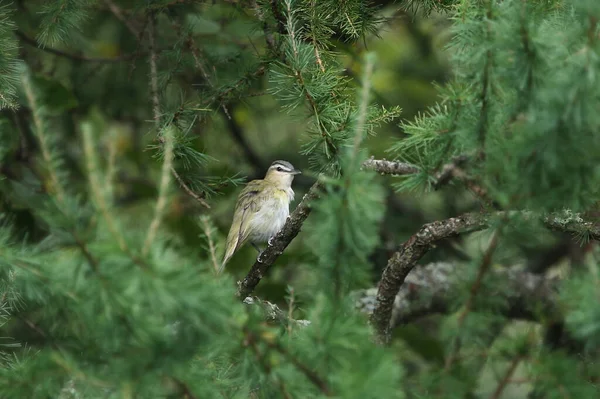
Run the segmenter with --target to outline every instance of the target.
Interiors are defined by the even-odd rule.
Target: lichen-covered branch
[[[468,276],[460,270],[461,265],[448,262],[436,262],[414,268],[407,276],[397,295],[393,297],[390,325],[391,329],[398,326],[413,322],[422,317],[429,315],[449,312],[452,301],[461,291]],[[487,293],[504,299],[508,306],[502,308],[503,315],[508,318],[526,320],[546,320],[560,317],[557,302],[557,286],[559,280],[538,275],[514,268],[490,272],[494,277],[494,281],[498,281],[498,291]],[[378,291],[377,287],[367,289],[354,292],[356,306],[359,311],[372,315],[377,305]],[[473,309],[477,309],[476,303]]]
[[[364,169],[371,170],[381,174],[400,175],[408,175],[418,173],[421,169],[417,166],[412,164],[396,161],[391,161],[384,159],[379,160],[373,157],[363,162],[362,166]],[[433,185],[433,189],[436,190],[447,184],[451,180],[456,177],[462,179],[465,177],[461,167],[467,162],[468,158],[466,155],[455,156],[449,163],[442,166],[436,175]]]
[[[451,179],[455,177],[456,170],[460,168],[468,161],[468,157],[465,155],[461,155],[456,157],[455,157],[448,163],[442,166],[439,172],[435,177],[435,182],[433,185],[433,189],[438,189],[442,186],[446,185]]]
[[[369,170],[373,170],[379,173],[383,174],[402,175],[413,174],[419,172],[419,168],[413,165],[406,163],[394,161],[389,161],[384,159],[380,160],[375,159],[372,157],[362,163],[362,167]]]
[[[379,343],[388,343],[390,336],[390,322],[394,305],[394,299],[403,285],[407,276],[420,260],[433,246],[437,242],[450,237],[487,228],[491,219],[499,216],[508,215],[507,211],[486,214],[480,213],[467,214],[457,217],[425,224],[418,232],[409,238],[389,260],[379,283],[376,304],[370,320],[376,331]],[[568,212],[563,216],[555,214],[541,217],[545,226],[557,231],[568,232],[586,236],[591,239],[600,239],[600,222],[586,221],[577,215]],[[513,211],[509,213],[518,213],[528,218],[534,216],[522,211]]]
[[[394,255],[390,258],[379,283],[376,306],[371,317],[371,322],[375,328],[380,342],[384,343],[389,340],[390,322],[394,300],[408,273],[414,268],[416,264],[429,250],[435,242],[466,232],[484,229],[488,224],[489,215],[472,213],[457,217],[425,224],[418,232],[409,238]]]
[[[260,306],[264,312],[267,320],[275,320],[285,325],[292,323],[297,326],[306,327],[312,323],[308,320],[299,320],[293,319],[284,311],[275,304],[271,302],[261,299],[255,296],[247,296],[243,302],[248,305],[252,305],[256,304]]]
[[[239,286],[237,294],[243,301],[253,291],[269,268],[276,260],[283,251],[297,235],[300,231],[303,223],[311,212],[310,203],[313,199],[317,198],[322,185],[319,181],[316,181],[293,212],[291,213],[283,227],[275,236],[258,258],[246,277],[241,282],[237,282]]]
[[[584,220],[581,216],[570,211],[566,210],[560,214],[556,213],[543,218],[543,224],[551,230],[575,234],[587,239],[600,241],[600,220],[596,221],[590,221]]]

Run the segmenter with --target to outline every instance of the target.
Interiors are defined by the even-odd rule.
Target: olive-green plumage
[[[242,190],[238,197],[230,230],[227,238],[226,249],[219,273],[221,273],[228,261],[245,243],[249,242],[260,252],[258,244],[268,242],[283,226],[289,214],[289,205],[295,196],[291,184],[295,175],[301,173],[286,161],[274,161],[269,168],[264,179],[250,181]]]

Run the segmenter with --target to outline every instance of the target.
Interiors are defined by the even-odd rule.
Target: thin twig
[[[250,4],[256,15],[258,19],[262,24],[263,32],[265,36],[265,40],[269,49],[273,54],[277,54],[277,46],[273,35],[264,16],[264,14],[261,8],[257,3],[256,0],[251,0]]]
[[[363,130],[367,117],[367,113],[371,83],[371,77],[373,72],[374,64],[373,57],[367,55],[365,65],[365,70],[363,76],[363,83],[357,120],[356,123],[356,127],[352,156],[353,162],[358,154],[363,137]]]
[[[436,190],[445,185],[454,177],[454,173],[456,169],[461,167],[468,161],[468,157],[465,155],[461,155],[453,158],[449,163],[442,166],[440,171],[435,177],[435,181],[432,187]]]
[[[267,319],[270,320],[275,320],[287,327],[290,332],[292,325],[303,327],[309,326],[312,323],[308,320],[298,320],[293,318],[291,313],[293,309],[291,304],[288,313],[279,308],[276,304],[259,298],[255,296],[249,296],[244,299],[243,303],[250,305],[258,304],[263,310]]]
[[[83,132],[84,150],[86,161],[86,166],[88,170],[88,176],[90,185],[96,204],[104,218],[110,231],[117,241],[120,248],[127,255],[138,265],[142,267],[147,267],[142,261],[135,256],[127,244],[125,238],[121,233],[117,222],[113,218],[106,200],[106,194],[102,192],[99,173],[100,166],[97,159],[94,140],[91,126],[87,125],[82,128]]]
[[[157,54],[155,48],[155,15],[149,15],[149,45],[150,57],[149,61],[150,65],[150,86],[152,95],[151,96],[153,107],[153,114],[155,123],[158,129],[160,125],[160,104],[158,92],[158,83],[157,60]]]
[[[49,139],[44,129],[43,118],[37,99],[33,89],[29,73],[28,72],[23,75],[22,80],[23,86],[27,100],[31,109],[34,125],[35,127],[34,132],[38,139],[43,158],[52,184],[52,188],[55,190],[57,197],[60,202],[64,202],[66,197],[66,192],[58,176],[58,170],[56,170],[53,159],[50,146]]]
[[[290,297],[288,307],[288,319],[293,320],[293,314],[295,302],[294,289],[290,287]],[[292,323],[288,323],[287,330],[289,336],[291,336],[292,332]]]
[[[211,256],[211,260],[213,264],[215,271],[218,272],[219,268],[219,264],[216,257],[216,253],[214,243],[212,239],[211,228],[207,216],[200,217],[200,219],[204,233],[206,237],[208,243],[210,256]]]
[[[76,61],[80,61],[96,63],[114,63],[132,60],[136,58],[139,54],[127,54],[110,58],[102,57],[91,57],[67,52],[49,47],[39,47],[36,41],[22,32],[17,30],[15,33],[23,42],[42,51],[62,57],[71,59]]]
[[[212,88],[213,85],[205,69],[200,60],[200,52],[195,44],[190,33],[186,39],[186,43],[188,47],[192,52],[196,66],[201,72],[204,78]],[[204,200],[205,193],[197,194],[185,183],[174,167],[172,167],[171,172],[185,192],[198,202],[203,206],[209,209],[212,207]],[[181,33],[181,25],[173,23],[174,27]],[[154,46],[152,37],[150,42],[151,52]],[[228,112],[224,104],[222,107],[228,116]]]
[[[104,0],[104,2],[108,7],[115,17],[121,21],[136,38],[139,34],[138,30],[134,27],[130,20],[125,17],[121,8],[116,5],[112,0]]]
[[[445,364],[445,370],[449,370],[454,361],[457,354],[460,349],[460,343],[461,331],[467,316],[472,309],[476,297],[483,283],[483,278],[490,268],[492,261],[492,257],[497,248],[500,234],[500,230],[497,228],[494,232],[489,246],[484,254],[481,264],[474,282],[471,286],[469,296],[462,310],[457,319],[457,334],[450,348],[450,353],[447,358]]]
[[[486,189],[481,186],[473,179],[469,177],[461,167],[467,160],[467,156],[459,156],[454,158],[451,162],[442,166],[441,170],[436,174],[434,182],[432,186],[435,191],[448,183],[454,178],[464,183],[467,188],[477,197],[484,201],[489,205],[494,206],[494,202],[489,196]],[[411,164],[395,161],[389,161],[384,159],[378,160],[373,157],[363,162],[362,167],[371,170],[373,170],[381,174],[400,175],[408,175],[417,173],[421,170],[416,166]]]
[[[489,116],[489,110],[488,110],[490,101],[489,96],[491,81],[491,76],[493,65],[493,53],[491,47],[486,51],[485,58],[485,62],[482,77],[480,99],[481,102],[480,115],[477,126],[479,147],[480,147],[479,156],[485,157],[486,133]],[[486,36],[484,40],[491,40],[492,34],[492,23],[493,19],[492,6],[492,2],[487,2],[486,23]]]
[[[99,273],[99,261],[95,258],[93,256],[89,250],[85,242],[73,231],[71,231],[71,234],[78,248],[79,248],[93,272],[97,274],[101,279],[103,283],[107,283],[104,279]]]
[[[246,338],[244,344],[250,347],[260,365],[266,373],[268,375],[272,375],[272,367],[265,358],[265,354],[261,353],[257,343],[256,336],[248,331],[246,331]],[[277,384],[280,389],[284,399],[292,399],[284,384],[282,380],[278,376],[274,375],[273,376]]]
[[[496,389],[489,399],[500,399],[501,396],[504,390],[510,381],[511,378],[522,359],[522,356],[516,356],[512,361],[506,371],[504,376],[500,382]]]
[[[258,172],[262,172],[265,168],[261,159],[256,152],[252,147],[246,138],[241,127],[235,118],[226,118],[225,121],[229,131],[242,150],[245,157],[248,161],[254,168]],[[233,111],[236,106],[231,105],[230,107]],[[225,109],[223,109],[222,113],[225,113]]]
[[[186,184],[180,176],[176,171],[174,167],[172,167],[171,170],[172,173],[182,188],[193,198],[197,201],[203,206],[209,209],[211,208],[210,206],[203,198],[204,192],[200,195],[199,195],[195,193]]]
[[[308,380],[316,386],[326,396],[333,396],[333,395],[324,379],[321,378],[317,373],[312,370],[307,366],[301,362],[294,356],[283,347],[279,342],[275,341],[276,342],[266,342],[269,347],[274,349],[285,357],[299,370],[306,376]]]
[[[187,384],[179,379],[172,376],[170,376],[171,381],[175,384],[183,396],[184,399],[197,399],[197,396],[195,396]]]
[[[194,59],[195,65],[197,69],[199,69],[204,79],[208,85],[212,88],[214,88],[214,84],[212,81],[201,60],[201,54],[200,50],[196,44],[191,33],[186,36],[185,42],[187,46],[190,50]],[[228,119],[232,119],[229,111],[226,105],[222,103],[220,106]],[[178,24],[173,24],[178,31],[181,35],[181,26]]]
[[[159,193],[155,208],[153,219],[148,230],[142,253],[146,255],[158,231],[167,201],[168,192],[171,181],[171,176],[174,154],[173,148],[174,146],[173,127],[169,126],[164,130],[165,136],[161,141],[164,143],[164,156],[161,172],[161,177],[159,189]],[[160,128],[160,105],[158,91],[158,87],[157,68],[156,64],[157,58],[154,45],[155,35],[155,24],[154,17],[152,14],[149,19],[150,65],[151,74],[150,79],[150,88],[151,86],[154,120],[157,128]]]
[[[253,291],[267,271],[301,230],[302,225],[311,211],[310,205],[311,201],[318,197],[322,184],[318,181],[313,185],[293,212],[291,213],[283,227],[273,238],[266,248],[258,257],[252,268],[244,279],[238,283],[238,290],[237,295],[242,301]]]
[[[116,129],[112,128],[109,132],[108,139],[108,151],[107,168],[104,181],[104,185],[106,192],[106,197],[109,199],[107,200],[112,202],[114,197],[113,188],[113,182],[117,173],[118,169],[116,159],[118,150],[117,147],[117,138],[115,135]]]

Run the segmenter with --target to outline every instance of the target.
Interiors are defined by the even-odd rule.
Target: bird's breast
[[[250,239],[254,242],[265,242],[279,231],[283,226],[289,214],[289,209],[290,197],[288,193],[282,190],[276,190],[271,197],[262,203],[253,218],[251,230],[252,231]]]

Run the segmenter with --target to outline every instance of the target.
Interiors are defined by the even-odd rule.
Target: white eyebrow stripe
[[[284,165],[279,163],[271,166],[271,169],[276,169],[277,167],[281,167],[283,170],[287,172],[291,172],[291,169]]]

